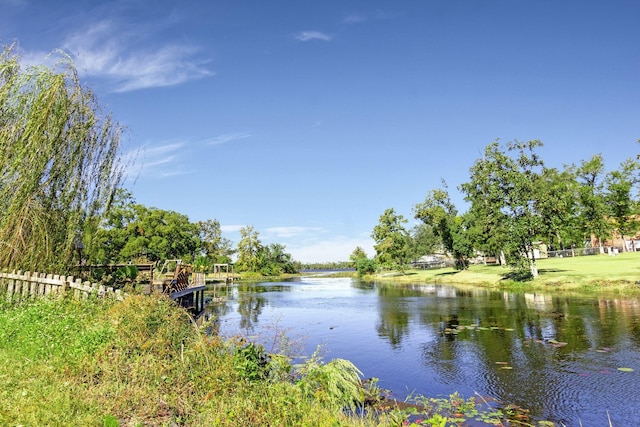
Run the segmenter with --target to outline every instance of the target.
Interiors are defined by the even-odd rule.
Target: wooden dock
[[[170,298],[176,302],[180,306],[187,310],[196,320],[205,312],[205,305],[204,292],[207,286],[194,286],[192,287],[188,287],[182,290],[177,291],[170,293]]]

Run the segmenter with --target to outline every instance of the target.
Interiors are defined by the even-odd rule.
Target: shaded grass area
[[[469,285],[511,289],[540,289],[594,292],[609,292],[635,294],[640,294],[640,257],[640,252],[623,253],[616,256],[600,255],[560,258],[538,259],[539,278],[533,280],[519,281],[510,279],[512,270],[507,267],[492,265],[472,265],[468,270],[460,271],[450,268],[427,270],[412,270],[403,275],[395,276],[386,276],[382,274],[364,277],[369,280],[399,283],[443,283]]]

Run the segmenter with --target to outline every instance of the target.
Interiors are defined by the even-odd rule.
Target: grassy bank
[[[131,296],[124,301],[44,299],[17,304],[0,299],[0,425],[25,426],[194,426],[410,426],[459,425],[467,419],[482,420],[488,425],[510,425],[504,417],[520,415],[512,409],[502,412],[470,397],[466,400],[454,393],[450,398],[421,398],[412,404],[383,400],[385,410],[374,411],[370,405],[364,416],[344,409],[362,407],[363,399],[378,396],[373,386],[365,386],[356,367],[346,360],[337,359],[324,363],[314,357],[294,369],[284,354],[267,355],[262,348],[238,339],[222,339],[210,336],[190,322],[185,312],[166,298]]]
[[[0,321],[0,425],[103,426],[157,426],[168,425],[209,426],[268,425],[289,426],[312,425],[373,425],[372,419],[347,417],[342,410],[361,383],[354,366],[344,360],[340,366],[312,361],[303,366],[294,382],[288,363],[277,357],[270,358],[257,347],[244,342],[206,336],[191,323],[184,313],[165,298],[133,296],[122,302],[43,300],[17,305],[1,302]],[[325,378],[332,378],[333,383],[326,383]]]
[[[397,283],[443,283],[467,285],[477,285],[486,287],[506,289],[552,290],[640,294],[640,286],[635,282],[640,281],[640,252],[618,254],[617,256],[600,255],[576,257],[542,259],[537,262],[540,275],[537,279],[521,282],[510,279],[511,270],[506,267],[491,265],[475,265],[464,271],[458,271],[452,268],[408,271],[404,274],[382,273],[365,277],[365,280],[372,280]]]

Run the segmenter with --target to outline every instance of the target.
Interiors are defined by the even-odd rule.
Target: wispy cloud
[[[251,137],[250,133],[240,132],[238,133],[229,133],[220,135],[206,141],[206,144],[215,145],[227,143],[232,141],[244,139]]]
[[[241,228],[246,227],[246,225],[235,225],[231,224],[233,225],[221,225],[220,229],[221,229],[222,232],[232,233],[236,232],[239,232]]]
[[[113,83],[115,92],[124,92],[147,88],[176,85],[191,80],[214,75],[214,73],[205,67],[207,61],[197,57],[198,50],[195,46],[175,43],[156,46],[148,43],[145,47],[135,46],[139,36],[139,30],[128,30],[111,19],[89,24],[85,29],[68,35],[61,47],[72,56],[79,71],[84,74],[104,78]]]
[[[297,40],[305,42],[314,40],[327,41],[332,41],[333,37],[325,33],[317,31],[303,31],[296,34],[295,37]]]
[[[264,230],[266,234],[272,236],[276,238],[290,238],[298,236],[305,235],[311,233],[320,233],[324,231],[322,227],[310,227],[292,226],[287,227],[271,227]]]
[[[154,147],[144,146],[131,151],[127,153],[123,156],[124,163],[128,165],[126,175],[132,179],[136,179],[141,176],[149,176],[154,175],[164,177],[169,176],[182,175],[195,172],[191,169],[181,169],[179,165],[181,162],[178,155],[185,143],[178,143],[170,143]],[[169,164],[174,164],[171,169],[165,168]]]

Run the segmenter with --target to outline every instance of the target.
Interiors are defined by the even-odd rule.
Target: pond
[[[609,420],[614,427],[640,425],[640,300],[636,298],[597,298],[538,293],[512,293],[475,288],[420,284],[404,286],[363,283],[353,279],[309,276],[289,281],[223,286],[209,292],[225,296],[222,301],[209,304],[206,310],[216,319],[215,328],[224,336],[239,334],[261,342],[269,351],[277,350],[284,336],[292,347],[310,356],[319,347],[325,361],[340,357],[352,361],[366,376],[379,378],[379,385],[401,400],[412,394],[446,398],[456,391],[466,398],[479,395],[528,408],[533,418],[553,421],[568,426],[609,426]]]

